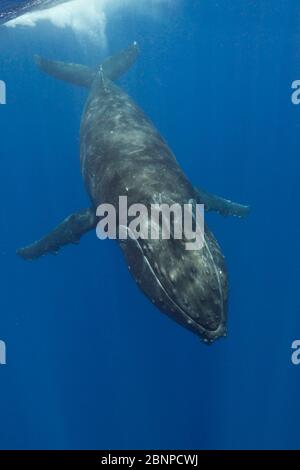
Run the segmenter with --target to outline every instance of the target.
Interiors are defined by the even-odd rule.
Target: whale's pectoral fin
[[[68,217],[49,234],[44,237],[40,240],[24,248],[18,249],[17,254],[25,260],[35,260],[47,254],[56,254],[64,246],[70,244],[77,244],[83,235],[97,226],[97,219],[95,210],[90,208],[73,214]]]
[[[138,56],[139,50],[138,44],[135,41],[134,43],[119,53],[105,60],[102,65],[96,68],[92,68],[80,64],[68,63],[57,61],[53,61],[45,59],[39,56],[35,56],[35,62],[42,71],[58,79],[77,85],[90,88],[96,76],[98,71],[101,71],[109,80],[117,80],[134,64]]]
[[[250,206],[240,204],[209,193],[200,188],[196,188],[197,202],[204,205],[206,211],[214,211],[220,213],[221,215],[228,216],[245,217],[249,214],[250,210]]]

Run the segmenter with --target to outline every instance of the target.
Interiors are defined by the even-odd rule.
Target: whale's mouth
[[[144,251],[138,240],[135,240],[142,254],[144,261],[151,272],[157,283],[170,303],[176,311],[180,313],[184,322],[189,329],[192,329],[202,336],[204,343],[210,343],[222,336],[225,336],[226,332],[226,329],[224,317],[224,302],[222,290],[221,283],[219,278],[217,269],[214,262],[214,267],[216,271],[216,276],[218,279],[218,283],[220,292],[221,306],[221,317],[216,327],[210,326],[204,326],[198,321],[176,300],[170,295],[163,281],[159,278],[154,269],[147,255]],[[211,257],[212,255],[207,245],[208,252],[209,250]]]
[[[149,269],[151,269],[156,280],[159,285],[170,302],[175,308],[182,316],[188,327],[195,330],[203,337],[203,341],[207,343],[212,342],[225,334],[226,330],[223,320],[223,315],[222,317],[222,321],[218,324],[216,328],[211,328],[203,326],[202,324],[196,321],[190,313],[175,300],[170,296],[162,281],[158,277],[155,273],[146,255],[144,255],[144,259],[148,264]]]

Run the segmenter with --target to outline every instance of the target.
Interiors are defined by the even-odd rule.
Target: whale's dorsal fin
[[[245,217],[249,214],[250,210],[250,206],[246,205],[239,204],[232,201],[209,193],[204,190],[199,188],[195,188],[197,197],[197,202],[200,204],[204,204],[206,211],[212,211],[220,213],[221,215],[228,216]]]
[[[67,218],[50,233],[38,241],[24,248],[18,249],[17,254],[24,259],[29,261],[37,259],[47,254],[56,254],[64,246],[70,244],[77,244],[83,235],[96,227],[97,221],[96,213],[94,209],[88,208],[88,209],[80,211],[71,215]]]
[[[90,88],[100,67],[92,68],[84,65],[64,62],[47,60],[39,56],[35,56],[35,62],[42,71],[58,79],[77,85]],[[134,64],[138,56],[139,50],[138,44],[135,42],[124,50],[117,54],[105,60],[101,65],[101,69],[104,75],[111,80],[117,80]]]

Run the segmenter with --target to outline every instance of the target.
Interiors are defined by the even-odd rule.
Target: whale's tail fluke
[[[72,84],[89,88],[93,82],[95,77],[96,71],[86,66],[78,64],[68,63],[57,61],[52,61],[48,60],[36,55],[35,58],[35,62],[42,71],[48,74],[57,79],[65,81]]]
[[[68,63],[48,60],[39,56],[35,56],[35,62],[42,71],[56,78],[75,85],[90,88],[99,70],[101,70],[105,77],[109,78],[111,80],[117,80],[125,73],[126,73],[135,62],[138,56],[139,52],[138,44],[135,42],[129,46],[129,47],[117,54],[108,58],[98,67],[92,68],[80,64]]]

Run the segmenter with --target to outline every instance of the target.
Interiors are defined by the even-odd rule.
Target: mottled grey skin
[[[67,219],[49,235],[36,243],[19,251],[24,259],[33,259],[52,251],[57,251],[61,246],[78,241],[81,235],[96,225],[95,210],[102,203],[109,203],[118,208],[119,196],[128,196],[128,205],[139,203],[148,206],[158,203],[169,204],[206,203],[209,209],[223,213],[241,216],[248,212],[248,208],[195,189],[184,174],[167,144],[143,112],[110,78],[117,78],[116,70],[123,71],[133,63],[137,54],[137,45],[135,44],[116,57],[116,61],[110,59],[97,71],[90,71],[90,77],[86,68],[72,64],[51,63],[43,60],[38,60],[40,67],[58,78],[69,79],[73,67],[75,72],[72,82],[86,86],[92,82],[82,119],[80,137],[80,156],[83,179],[91,200],[92,208]],[[207,343],[225,335],[227,310],[227,274],[224,258],[214,237],[206,226],[205,231],[205,246],[199,251],[186,251],[185,240],[134,240],[119,241],[129,268],[139,287],[157,307],[185,327],[199,335]],[[69,242],[65,237],[68,229],[70,233]]]
[[[94,83],[84,111],[81,127],[81,165],[84,182],[95,207],[104,202],[112,204],[117,208],[119,195],[128,195],[128,205],[141,203],[149,207],[154,203],[179,204],[187,203],[196,197],[194,188],[188,181],[166,143],[146,116],[122,90],[110,81],[99,74]],[[186,327],[208,340],[212,340],[225,333],[227,290],[227,279],[224,259],[212,234],[206,229],[206,245],[201,251],[187,251],[183,240],[140,240],[121,243],[129,268],[140,287],[155,305]]]

